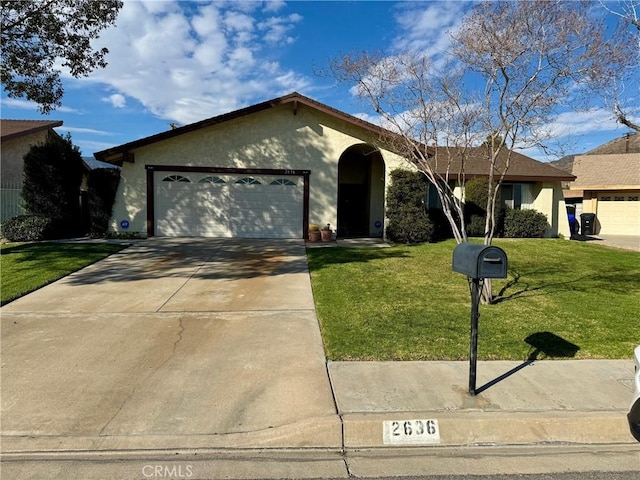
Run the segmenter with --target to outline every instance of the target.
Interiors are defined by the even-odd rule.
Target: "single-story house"
[[[562,182],[574,180],[574,176],[547,163],[540,162],[517,152],[502,150],[495,163],[494,174],[498,175],[506,169],[499,192],[500,207],[518,209],[531,209],[544,213],[549,220],[549,227],[546,235],[551,238],[560,234],[570,238],[569,226],[562,190]],[[486,177],[490,167],[488,154],[482,146],[464,152],[464,176],[466,181],[479,177]],[[451,178],[461,184],[457,172],[461,170],[461,155],[441,147],[432,150],[441,157],[439,164],[448,166]],[[438,199],[432,193],[430,189],[429,206],[438,205]],[[459,186],[453,191],[459,198],[463,195]]]
[[[330,225],[340,236],[383,236],[385,221],[385,196],[391,172],[397,168],[411,168],[411,164],[395,151],[380,146],[380,138],[392,134],[387,130],[299,94],[291,94],[95,153],[96,159],[122,167],[120,185],[116,197],[110,231],[145,236],[182,236],[306,238],[309,224]],[[551,227],[549,234],[569,233],[560,184],[561,180],[573,180],[572,176],[522,155],[515,154],[504,187],[510,189],[512,206],[519,208],[534,208],[547,214]],[[479,161],[476,171],[470,173],[483,175]]]
[[[23,213],[20,205],[23,177],[24,164],[23,158],[33,145],[44,143],[50,135],[58,135],[53,129],[63,125],[63,121],[47,120],[10,120],[0,119],[0,138],[1,142],[0,155],[0,171],[1,207],[0,222]]]
[[[574,193],[581,198],[581,213],[595,213],[595,228],[594,233],[600,235],[631,235],[640,236],[640,152],[619,154],[599,155],[582,155],[574,157],[573,170],[576,180],[570,184],[569,194]]]

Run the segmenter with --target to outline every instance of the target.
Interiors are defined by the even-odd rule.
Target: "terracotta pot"
[[[319,242],[321,239],[321,232],[318,230],[312,230],[308,232],[309,236],[309,241],[312,242]]]
[[[321,237],[323,242],[327,242],[332,240],[332,231],[330,230],[321,230]]]

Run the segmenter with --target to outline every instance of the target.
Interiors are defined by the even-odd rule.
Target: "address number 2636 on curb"
[[[438,421],[434,419],[427,420],[392,420],[383,422],[383,444],[408,445],[435,444],[440,443],[440,435]]]

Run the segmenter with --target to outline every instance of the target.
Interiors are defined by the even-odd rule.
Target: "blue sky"
[[[157,1],[126,1],[115,27],[103,32],[96,45],[109,47],[108,67],[97,71],[87,78],[75,79],[65,75],[63,106],[46,117],[40,115],[35,105],[22,99],[9,99],[2,93],[2,119],[61,119],[65,125],[57,130],[63,134],[69,131],[84,155],[170,129],[170,123],[184,125],[296,91],[341,110],[371,120],[371,116],[347,88],[338,86],[330,79],[314,73],[342,52],[381,50],[390,53],[411,49],[436,53],[446,50],[448,42],[447,31],[455,28],[471,3],[462,1],[433,2],[429,1],[278,1],[248,2],[238,1],[194,2]],[[584,152],[628,132],[627,127],[618,126],[606,107],[585,113],[564,112],[550,125],[572,153]],[[537,150],[523,152],[541,160],[552,160]],[[630,96],[632,107],[638,107],[637,98]]]

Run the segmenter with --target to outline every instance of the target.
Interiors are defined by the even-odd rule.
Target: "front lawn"
[[[122,249],[124,245],[106,244],[90,244],[38,243],[20,244],[14,243],[0,245],[0,304],[5,304],[15,299],[110,255]]]
[[[640,254],[584,243],[562,240],[536,239],[532,240],[497,240],[493,244],[504,249],[508,257],[508,279],[493,280],[493,292],[500,295],[495,305],[480,305],[478,358],[482,360],[498,359],[523,360],[533,354],[577,358],[630,358],[635,345],[640,344]],[[468,360],[471,299],[466,277],[451,270],[454,240],[436,244],[382,248],[320,248],[307,250],[316,305],[328,358],[333,360]]]

